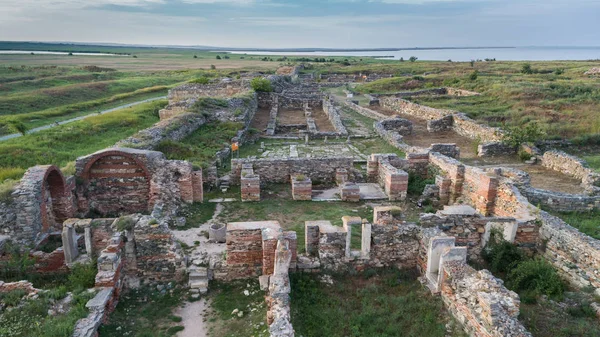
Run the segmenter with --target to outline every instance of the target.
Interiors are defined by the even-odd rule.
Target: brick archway
[[[146,212],[150,209],[151,176],[145,164],[133,155],[127,152],[111,150],[99,153],[91,157],[85,165],[80,176],[83,180],[84,194],[89,210],[104,216],[114,216],[129,213]]]
[[[61,171],[56,166],[49,166],[45,173],[40,187],[42,191],[41,213],[42,217],[42,227],[44,231],[52,227],[59,228],[66,219],[73,216],[73,208],[71,190],[67,191],[67,183]]]

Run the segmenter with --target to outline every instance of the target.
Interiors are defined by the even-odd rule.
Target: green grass
[[[581,232],[590,236],[596,239],[600,239],[600,211],[593,211],[589,212],[550,212],[554,215],[560,218],[567,223],[572,226],[576,228]]]
[[[76,321],[87,316],[88,311],[85,305],[94,295],[84,291],[76,293],[71,304],[70,310],[65,314],[49,315],[48,311],[51,307],[53,299],[57,297],[57,292],[51,292],[47,294],[43,294],[37,298],[25,300],[18,306],[0,313],[0,336],[23,337],[35,336],[44,337],[67,337],[72,335]],[[16,303],[20,301],[13,298],[11,303]],[[60,291],[61,294],[66,295],[66,292]]]
[[[519,319],[534,337],[545,337],[549,336],[558,337],[587,337],[600,336],[600,324],[593,310],[590,306],[590,300],[580,293],[567,293],[565,300],[560,303],[554,301],[542,299],[534,304],[521,303]]]
[[[362,203],[327,202],[293,201],[288,193],[291,193],[291,185],[281,185],[281,192],[268,195],[268,189],[263,189],[262,194],[263,200],[259,203],[243,203],[239,202],[223,204],[224,208],[219,218],[225,219],[229,222],[258,221],[266,221],[271,220],[278,221],[284,229],[296,231],[298,243],[298,251],[304,250],[304,221],[327,220],[331,221],[333,225],[342,226],[342,216],[357,216],[372,220],[372,208]],[[353,247],[358,248],[361,234],[357,226],[352,234]]]
[[[333,285],[327,285],[319,282],[319,275],[299,273],[291,274],[291,315],[296,334],[304,336],[346,336],[365,337],[376,336],[380,337],[391,336],[422,337],[446,336],[446,323],[450,321],[449,314],[445,311],[440,297],[434,297],[421,286],[414,275],[396,270],[368,270],[362,275],[333,277]],[[451,336],[461,336],[457,330]]]
[[[109,321],[100,327],[99,332],[99,336],[106,337],[118,337],[127,335],[145,337],[163,337],[174,336],[179,329],[176,321],[172,319],[172,311],[183,302],[183,291],[177,287],[167,291],[163,294],[154,287],[143,287],[138,289],[128,291],[122,294],[118,304],[114,312],[109,316]]]
[[[14,179],[19,179],[27,168],[37,165],[54,164],[61,167],[81,156],[89,154],[113,145],[118,141],[132,135],[139,130],[146,128],[158,121],[158,117],[155,113],[157,109],[164,106],[167,102],[162,100],[148,103],[104,115],[94,116],[81,121],[71,123],[6,141],[0,142],[0,177]]]
[[[200,203],[187,204],[179,209],[179,216],[184,216],[186,219],[186,225],[183,227],[178,227],[174,229],[180,230],[184,230],[192,228],[197,228],[201,225],[209,221],[212,217],[215,212],[216,207],[216,203],[211,203],[207,201]]]
[[[586,161],[591,168],[600,173],[600,155],[590,155],[586,156],[583,156],[583,159],[586,160]]]
[[[155,150],[165,153],[168,159],[186,160],[192,163],[194,166],[206,168],[214,159],[216,152],[217,152],[230,144],[232,139],[243,126],[241,123],[229,122],[213,122],[202,126],[187,137],[180,141],[163,141],[157,146]]]
[[[266,304],[264,298],[264,292],[259,289],[257,279],[250,279],[246,280],[238,280],[226,283],[220,282],[215,282],[211,283],[211,293],[209,297],[213,312],[209,319],[209,332],[211,336],[228,337],[265,337],[269,336],[268,329],[266,322]],[[242,318],[232,312],[236,309],[243,312]],[[248,291],[249,295],[245,296],[244,291]]]

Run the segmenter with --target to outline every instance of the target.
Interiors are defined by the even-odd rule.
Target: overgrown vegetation
[[[592,237],[600,240],[600,211],[590,211],[588,212],[551,212],[556,216],[560,218],[567,223],[572,226],[578,229],[579,231]]]
[[[560,299],[564,293],[565,287],[562,281],[553,266],[541,258],[529,258],[516,246],[502,238],[502,232],[494,230],[490,233],[490,238],[482,254],[490,269],[494,274],[504,276],[505,281],[508,288],[520,294],[521,298],[524,302],[533,303],[542,295],[556,299]]]
[[[396,270],[367,270],[362,275],[333,277],[333,286],[321,282],[318,275],[297,273],[291,275],[291,307],[292,323],[298,335],[309,336],[377,336],[381,337],[402,335],[416,337],[447,336],[446,325],[449,319],[440,299],[433,296],[421,286],[414,275]],[[451,336],[463,335],[454,329]]]
[[[209,332],[211,336],[234,337],[269,337],[268,328],[265,321],[266,313],[266,304],[264,300],[264,292],[260,290],[259,285],[256,279],[249,279],[247,280],[239,280],[225,283],[221,282],[217,282],[211,283],[211,293],[210,295],[211,307],[214,311],[209,318]]]
[[[167,101],[155,101],[108,114],[88,118],[84,120],[60,126],[21,137],[0,142],[0,178],[7,179],[20,179],[27,168],[37,165],[52,164],[63,166],[81,156],[86,155],[105,148],[111,146],[118,141],[132,135],[139,130],[150,126],[158,121],[158,117],[154,114],[155,108],[164,106]]]
[[[173,228],[179,230],[186,230],[192,228],[197,228],[201,225],[209,221],[212,217],[215,212],[217,203],[206,202],[199,203],[187,204],[180,208],[178,215],[186,218],[185,226]]]
[[[206,168],[214,159],[216,152],[217,152],[230,144],[232,138],[236,136],[238,130],[242,129],[243,125],[241,123],[229,122],[213,122],[202,126],[189,136],[181,141],[176,141],[166,140],[159,143],[155,150],[165,153],[168,159],[186,160],[192,163],[194,166]]]
[[[511,146],[515,148],[525,143],[531,143],[533,144],[543,139],[546,134],[541,130],[537,124],[533,123],[523,126],[504,126],[505,133],[502,140],[506,145]]]
[[[257,77],[252,80],[250,84],[252,89],[257,92],[272,92],[273,90],[271,83],[268,79]]]
[[[184,292],[178,287],[170,283],[162,292],[155,287],[143,287],[123,293],[115,310],[110,316],[109,321],[100,327],[98,336],[105,337],[137,336],[142,337],[164,337],[175,336],[176,332],[182,328],[175,321],[171,319],[173,310],[182,303]]]

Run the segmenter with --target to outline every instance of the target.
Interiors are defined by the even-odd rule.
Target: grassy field
[[[444,309],[441,300],[432,296],[416,279],[412,274],[395,270],[383,271],[367,270],[361,275],[332,277],[333,284],[329,285],[320,281],[319,275],[298,273],[291,275],[291,309],[292,323],[297,334],[304,336],[354,336],[358,337],[377,336],[381,337],[392,336],[420,337],[449,336],[465,336],[455,328],[449,335],[446,330],[446,324],[450,321],[448,313]]]
[[[81,121],[71,123],[6,141],[0,142],[0,181],[7,179],[19,179],[28,167],[37,165],[52,164],[62,167],[73,161],[80,156],[86,155],[110,146],[120,140],[132,135],[139,130],[150,126],[158,121],[157,111],[167,103],[161,100],[103,115],[94,116]]]
[[[554,215],[560,218],[583,233],[600,240],[600,211],[592,211],[590,212],[550,212]]]
[[[469,63],[441,62],[405,62],[387,66],[388,71],[395,72],[398,77],[376,81],[357,86],[356,91],[364,93],[386,93],[444,86],[448,86],[481,92],[483,96],[469,97],[420,97],[411,99],[416,102],[435,107],[453,109],[466,113],[471,117],[494,126],[507,125],[525,125],[529,123],[538,123],[546,132],[549,138],[569,138],[600,133],[600,120],[597,115],[597,111],[600,106],[600,84],[595,78],[584,75],[585,71],[598,64],[593,62],[530,62],[534,73],[528,74],[522,72],[525,62],[475,62],[472,67]],[[347,71],[351,69],[375,72],[386,70],[374,65],[349,67],[335,71]],[[478,75],[474,78],[470,77],[476,70]]]

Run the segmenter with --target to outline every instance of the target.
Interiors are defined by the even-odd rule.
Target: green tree
[[[221,56],[219,55],[217,55],[216,58],[217,60],[221,60]]]
[[[415,56],[411,56],[409,59],[410,62],[414,62],[418,60],[419,59]]]
[[[544,138],[545,136],[545,132],[539,128],[538,124],[532,123],[524,127],[520,126],[510,127],[504,126],[505,133],[502,140],[503,143],[510,146],[517,147],[525,143],[534,143]]]

